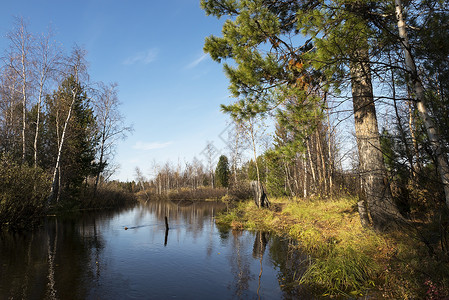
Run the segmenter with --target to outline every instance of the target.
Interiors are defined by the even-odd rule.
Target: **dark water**
[[[228,230],[218,228],[214,221],[214,215],[223,208],[221,204],[212,202],[190,203],[161,202],[142,205],[116,212],[100,213],[85,213],[72,218],[48,218],[43,226],[31,232],[22,233],[0,232],[0,299],[294,299],[306,295],[292,282],[300,276],[300,271],[306,264],[306,257],[294,250],[289,241],[266,233]],[[165,230],[164,215],[168,216],[170,231]]]

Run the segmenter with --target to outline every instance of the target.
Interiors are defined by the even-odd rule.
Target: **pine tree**
[[[204,49],[218,62],[232,58],[235,64],[224,64],[224,69],[230,80],[230,89],[234,96],[240,99],[237,103],[223,108],[233,116],[247,117],[267,110],[278,105],[278,98],[271,92],[274,88],[287,90],[291,94],[301,94],[304,78],[310,77],[317,81],[325,81],[324,89],[333,87],[337,91],[344,82],[351,82],[355,121],[356,133],[363,184],[367,199],[366,203],[374,228],[383,229],[393,225],[392,220],[402,219],[392,199],[388,184],[386,184],[386,173],[380,146],[380,140],[377,122],[372,83],[370,59],[371,41],[378,37],[377,32],[371,25],[371,13],[383,8],[383,2],[377,2],[360,0],[350,1],[339,0],[330,2],[309,0],[295,1],[286,1],[254,0],[250,1],[202,0],[201,4],[206,13],[221,17],[225,15],[229,17],[223,25],[223,37],[207,37]],[[304,36],[310,39],[304,41]],[[361,216],[367,221],[367,216]]]
[[[282,196],[289,195],[286,188],[286,175],[283,168],[284,164],[282,160],[282,156],[277,152],[273,150],[265,152],[265,159],[267,166],[266,183],[266,187],[269,194],[273,196]]]

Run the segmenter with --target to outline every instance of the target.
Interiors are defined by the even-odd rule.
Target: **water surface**
[[[298,278],[307,258],[291,247],[290,241],[262,232],[234,231],[217,227],[213,217],[224,208],[221,203],[209,202],[152,202],[114,212],[99,213],[87,212],[72,218],[48,218],[42,226],[30,232],[22,233],[0,232],[0,299],[196,299],[295,299],[302,293],[294,282]],[[165,226],[165,215],[169,223],[169,231]]]

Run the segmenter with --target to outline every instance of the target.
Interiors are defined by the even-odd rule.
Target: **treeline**
[[[243,178],[247,178],[243,168],[238,170],[240,179],[239,184],[231,184],[230,179],[231,174],[227,157],[223,155],[220,157],[217,165],[206,165],[197,158],[190,162],[179,163],[175,165],[170,162],[161,165],[153,164],[150,180],[137,166],[135,173],[136,181],[131,182],[133,191],[139,194],[148,200],[160,199],[181,200],[219,200],[224,196],[230,192],[229,188],[231,188],[231,193],[241,193],[240,199],[246,199],[251,196],[251,192],[248,187],[244,182]]]
[[[248,128],[237,122],[233,124],[228,132],[227,155],[221,155],[217,158],[212,150],[214,146],[209,141],[205,148],[203,160],[194,159],[190,162],[186,161],[175,164],[169,161],[163,164],[153,164],[148,176],[139,168],[135,169],[135,181],[129,183],[132,190],[148,199],[218,199],[227,194],[227,200],[243,200],[254,197],[254,190],[251,186],[251,182],[259,182],[269,197],[287,197],[292,198],[325,197],[357,194],[360,190],[358,177],[353,170],[343,170],[340,162],[341,158],[335,142],[335,134],[329,132],[332,128],[326,123],[319,126],[314,126],[301,151],[291,153],[279,151],[287,137],[287,130],[279,125],[276,126],[275,137],[266,150],[258,153],[263,143],[267,144],[265,131],[262,124],[251,133]],[[253,158],[245,159],[250,154]]]
[[[50,207],[81,208],[108,205],[108,202],[92,204],[91,197],[114,199],[106,196],[100,186],[111,174],[114,169],[111,159],[114,153],[116,140],[124,138],[131,128],[125,125],[120,111],[116,84],[91,83],[87,69],[86,51],[75,45],[68,55],[62,51],[51,34],[35,34],[28,31],[27,24],[21,19],[16,19],[14,29],[7,34],[8,48],[4,50],[0,69],[0,224],[16,224],[35,215],[39,215]],[[120,186],[116,185],[112,188],[118,190]],[[102,197],[98,197],[97,193],[103,193]]]
[[[271,150],[265,153],[273,190],[297,196],[305,196],[313,194],[332,195],[338,186],[338,152],[340,144],[335,141],[335,124],[343,120],[344,109],[353,114],[357,150],[353,155],[356,186],[352,188],[359,191],[358,211],[363,225],[383,230],[410,223],[410,220],[447,220],[447,208],[449,204],[448,131],[449,69],[449,1],[407,1],[317,1],[313,0],[291,1],[214,1],[202,0],[201,4],[207,15],[226,18],[221,36],[211,36],[206,39],[204,48],[216,62],[233,61],[224,65],[236,103],[221,106],[237,123],[245,125],[251,137],[257,119],[274,116],[277,124],[276,137]],[[447,222],[441,221],[438,225],[442,232],[447,232]],[[378,123],[386,126],[381,131]]]

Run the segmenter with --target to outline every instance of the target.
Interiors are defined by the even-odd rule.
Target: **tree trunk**
[[[323,150],[322,148],[321,139],[317,128],[316,134],[318,151],[320,156],[321,161],[322,173],[322,179],[324,180],[323,184],[324,184],[323,189],[323,193],[326,197],[327,196],[329,195],[328,190],[328,186],[327,177],[328,173],[327,172],[326,167]]]
[[[27,82],[25,64],[26,64],[25,59],[25,55],[24,44],[22,44],[22,124],[22,162],[25,162],[26,150],[26,109],[27,99],[26,86]]]
[[[67,116],[64,126],[59,146],[58,151],[56,163],[54,173],[53,172],[52,184],[50,194],[47,200],[47,205],[49,205],[51,201],[52,201],[54,197],[54,193],[56,188],[56,184],[58,180],[56,178],[59,172],[61,155],[65,137],[67,126],[71,117],[72,110],[76,99],[76,92],[72,90],[72,100]],[[58,188],[58,192],[59,194],[59,190]]]
[[[303,197],[306,198],[307,198],[308,194],[307,187],[307,182],[308,178],[307,173],[307,164],[306,157],[304,157],[303,164],[304,176],[303,193]]]
[[[104,154],[105,139],[104,130],[103,132],[100,149],[100,155],[98,171],[97,171],[95,183],[94,188],[94,196],[96,196],[98,186],[100,177],[102,170],[100,169],[102,169]]]
[[[428,110],[425,104],[424,88],[418,74],[415,63],[411,54],[405,23],[402,14],[402,5],[401,0],[395,0],[396,10],[396,15],[398,22],[399,35],[404,49],[406,67],[410,75],[411,85],[414,89],[415,93],[415,99],[417,103],[417,107],[420,115],[426,128],[427,132],[433,152],[437,160],[437,169],[443,185],[445,195],[446,205],[449,209],[449,167],[441,144],[439,138],[435,125],[429,114]]]
[[[331,124],[330,119],[329,107],[327,110],[327,117],[328,129],[327,127],[328,135],[328,152],[329,166],[328,170],[329,182],[329,193],[331,197],[333,193],[333,177],[334,159],[332,151],[332,147],[333,137]],[[325,100],[327,95],[325,92]],[[327,104],[327,99],[326,102]]]
[[[255,189],[259,192],[256,192],[256,203],[259,208],[263,207],[262,198],[260,192],[261,183],[260,178],[260,174],[257,159],[256,144],[252,120],[250,120],[249,123],[250,134],[252,145],[255,164],[256,168],[257,178],[257,189]]]
[[[362,227],[366,228],[368,227],[370,223],[368,213],[366,208],[366,204],[364,200],[360,200],[357,204],[358,206],[358,210]]]
[[[358,57],[351,63],[350,68],[352,89],[353,105],[355,121],[355,130],[359,155],[361,176],[364,192],[366,196],[366,207],[371,217],[373,227],[378,230],[382,230],[395,225],[391,221],[402,219],[396,206],[393,201],[389,185],[386,181],[386,172],[380,145],[380,139],[376,115],[368,56],[368,51],[364,49],[359,49],[356,54]]]
[[[419,151],[418,144],[416,136],[414,119],[412,105],[413,105],[412,101],[408,101],[409,119],[409,128],[411,135],[414,152],[414,153],[416,157],[416,162],[414,166],[413,167],[414,172],[413,173],[413,177],[416,177],[419,172],[421,171],[422,167],[421,167]]]
[[[316,192],[316,178],[315,171],[313,165],[312,158],[310,150],[310,140],[308,139],[307,138],[306,142],[308,157],[310,159],[308,159],[312,175],[312,177],[314,189],[311,193]],[[307,163],[307,158],[305,162]]]
[[[43,91],[45,79],[45,76],[44,71],[42,71],[39,86],[39,90],[37,106],[37,110],[36,125],[34,141],[34,166],[36,169],[37,165],[37,156],[38,148],[37,150],[38,142],[39,131],[40,121],[40,116],[41,104],[43,95]]]

